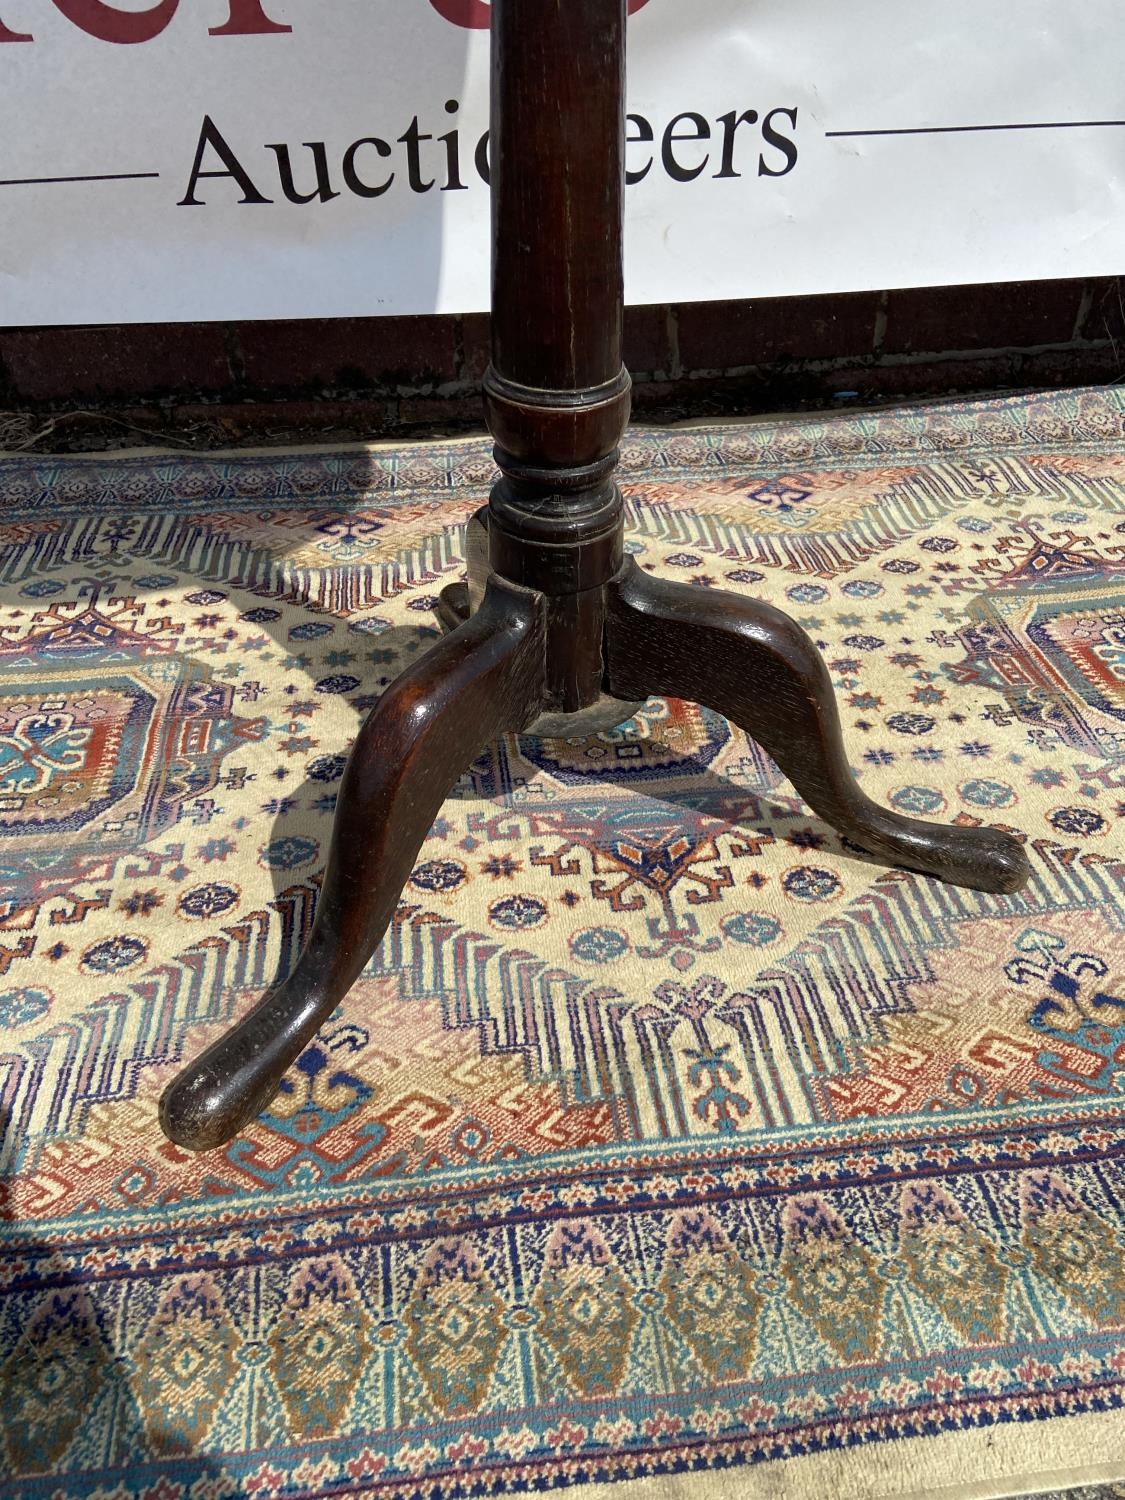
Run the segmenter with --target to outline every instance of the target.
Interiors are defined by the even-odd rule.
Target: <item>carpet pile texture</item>
[[[464,522],[488,494],[488,442],[213,455],[0,458],[0,1490],[16,1496],[221,1500],[225,1496],[455,1496],[572,1483],[618,1496],[989,1494],[1125,1479],[1125,394],[1106,390],[809,419],[631,432],[622,456],[630,552],[657,575],[762,596],[798,617],[824,650],[839,695],[849,755],[868,793],[911,815],[1009,828],[1027,842],[1033,878],[1019,896],[984,896],[872,863],[816,820],[757,746],[706,707],[655,699],[619,729],[585,741],[507,738],[470,767],[435,823],[384,944],[263,1118],[226,1149],[192,1157],[163,1140],[155,1109],[166,1082],[293,962],[312,914],[347,746],[382,689],[436,637],[435,595],[460,575]]]

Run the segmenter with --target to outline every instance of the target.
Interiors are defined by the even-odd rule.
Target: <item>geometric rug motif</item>
[[[621,454],[630,552],[653,575],[764,598],[795,616],[823,650],[841,706],[847,752],[866,792],[900,811],[949,823],[1006,827],[1026,845],[1032,878],[1012,897],[964,891],[866,859],[814,816],[760,748],[708,707],[654,698],[618,728],[584,740],[508,736],[485,750],[440,809],[381,948],[261,1117],[224,1149],[193,1157],[162,1138],[155,1111],[166,1082],[294,963],[312,918],[348,745],[385,686],[436,639],[436,595],[463,572],[464,523],[486,497],[493,472],[487,440],[341,451],[0,458],[0,1476],[25,1496],[452,1495],[737,1467],[854,1447],[857,1470],[884,1445],[1020,1421],[1027,1432],[1009,1488],[1050,1469],[1051,1432],[1121,1406],[1125,1377],[1125,394],[1111,389],[820,418],[631,432]]]

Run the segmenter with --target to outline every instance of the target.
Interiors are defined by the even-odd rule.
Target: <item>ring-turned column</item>
[[[595,702],[601,689],[604,586],[622,562],[621,498],[613,477],[630,407],[630,381],[620,359],[623,298],[622,241],[626,0],[492,0],[491,178],[492,194],[492,362],[484,380],[486,414],[502,476],[492,492],[489,510],[490,564],[502,577],[549,594],[548,691],[552,708],[571,712]]]

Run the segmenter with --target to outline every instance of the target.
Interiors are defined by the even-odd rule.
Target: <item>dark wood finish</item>
[[[163,1131],[176,1143],[193,1150],[207,1149],[228,1140],[271,1101],[283,1075],[362,971],[389,924],[422,843],[450,788],[480,752],[501,733],[522,730],[538,713],[543,691],[545,631],[541,597],[496,579],[490,585],[480,610],[393,682],[368,717],[352,749],[341,787],[331,846],[311,933],[292,974],[173,1080],[160,1102]]]
[[[438,612],[448,636],[389,688],[359,734],[342,785],[332,845],[311,935],[291,975],[172,1082],[161,1103],[161,1126],[180,1145],[204,1150],[230,1138],[268,1104],[287,1069],[358,976],[385,931],[423,840],[449,788],[484,745],[505,731],[587,734],[631,715],[636,701],[656,693],[699,699],[726,714],[762,743],[816,812],[858,844],[882,858],[984,890],[1012,891],[1027,877],[1026,859],[1017,841],[999,831],[931,826],[881,808],[860,791],[847,765],[827,671],[809,639],[787,615],[739,596],[652,581],[623,556],[622,501],[613,475],[629,412],[630,382],[621,362],[625,0],[492,0],[493,359],[484,379],[485,408],[501,476],[467,533],[468,582],[444,589]]]
[[[587,405],[595,391],[620,377],[623,293],[622,230],[625,21],[625,0],[502,0],[493,6],[491,119],[493,263],[492,362],[496,375],[526,389],[581,393]],[[535,447],[531,458],[542,459],[544,449]],[[573,462],[567,449],[560,462]]]
[[[448,585],[441,590],[436,610],[439,623],[446,633],[451,632],[467,621],[472,613],[468,585],[465,580]]]
[[[888,861],[965,886],[992,892],[1011,892],[1023,885],[1029,872],[1024,849],[1008,834],[988,828],[942,826],[903,816],[872,801],[857,785],[845,755],[839,717],[827,668],[810,638],[793,619],[770,605],[731,593],[652,579],[631,562],[609,589],[607,644],[609,690],[620,697],[668,696],[692,699],[717,710],[752,736],[770,755],[815,813],[865,850]]]
[[[629,412],[630,382],[621,360],[623,281],[621,245],[624,158],[625,0],[576,0],[544,5],[541,0],[503,0],[492,8],[493,259],[492,361],[483,381],[486,411],[502,476],[489,499],[490,564],[498,573],[549,595],[548,708],[574,713],[596,703],[602,691],[603,589],[622,561],[622,502],[612,475]]]

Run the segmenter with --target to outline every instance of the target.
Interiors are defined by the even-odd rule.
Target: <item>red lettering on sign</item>
[[[160,0],[145,12],[123,12],[101,0],[53,0],[56,7],[66,19],[95,38],[108,42],[123,44],[137,44],[152,40],[163,32],[174,18],[179,6],[179,0]]]
[[[94,38],[115,44],[136,44],[153,40],[165,30],[177,14],[180,0],[157,0],[149,10],[125,12],[103,0],[52,0],[56,7],[65,18]],[[212,36],[256,35],[291,32],[293,27],[274,21],[264,11],[265,0],[228,0],[229,18],[223,25],[208,28]],[[0,43],[33,41],[32,35],[14,32],[0,20]]]
[[[433,7],[443,18],[455,25],[468,29],[489,29],[491,20],[491,5],[488,0],[429,0]],[[628,14],[633,14],[646,4],[648,0],[628,0]]]
[[[431,0],[434,9],[446,20],[455,25],[471,29],[488,29],[491,23],[491,7],[487,0]]]
[[[292,26],[276,22],[263,13],[263,0],[229,0],[230,16],[227,22],[221,26],[208,29],[211,36],[292,33]]]

